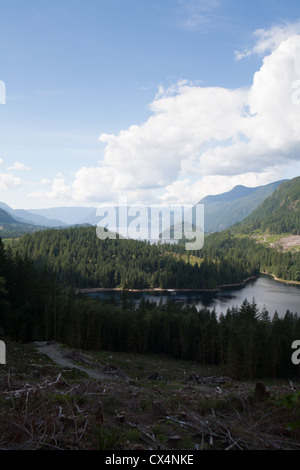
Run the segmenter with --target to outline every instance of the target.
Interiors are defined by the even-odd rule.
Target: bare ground
[[[95,365],[95,363],[85,354],[79,352],[73,351],[67,353],[65,349],[62,346],[55,342],[47,343],[37,345],[37,350],[46,355],[61,367],[73,369],[77,369],[85,373],[90,377],[99,380],[107,380],[113,378],[104,373],[96,369],[92,369],[82,365],[75,362],[81,361],[83,363],[90,365]]]
[[[288,235],[290,236],[283,237],[272,245],[274,246],[281,247],[284,251],[288,251],[294,248],[300,247],[300,235]]]
[[[298,425],[300,418],[300,386],[298,381],[266,381],[259,386],[254,382],[233,381],[216,368],[203,367],[193,363],[152,355],[146,356],[109,352],[88,352],[71,349],[55,343],[40,345],[23,345],[7,342],[7,365],[0,368],[0,449],[125,450],[173,449],[178,450],[261,450],[300,449],[300,434]]]

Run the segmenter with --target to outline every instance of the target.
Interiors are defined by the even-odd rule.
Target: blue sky
[[[125,195],[133,202],[195,203],[205,195],[229,190],[236,184],[255,186],[299,174],[300,144],[300,106],[297,93],[297,82],[300,78],[299,56],[300,44],[300,0],[254,0],[250,2],[235,0],[40,0],[0,0],[1,25],[0,36],[0,80],[6,85],[6,102],[0,105],[0,200],[16,208],[39,208],[66,205],[96,205]]]

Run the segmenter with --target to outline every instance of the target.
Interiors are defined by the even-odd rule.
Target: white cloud
[[[267,184],[279,180],[283,179],[282,175],[284,170],[280,165],[260,173],[250,172],[243,174],[234,175],[229,177],[226,175],[208,175],[193,183],[188,179],[177,181],[166,187],[166,190],[164,194],[161,198],[161,202],[168,204],[176,204],[180,203],[185,204],[198,203],[204,196],[218,194],[229,191],[235,186],[242,185],[250,187],[254,187]]]
[[[0,190],[8,190],[13,189],[21,185],[21,179],[10,174],[4,173],[0,173]]]
[[[106,144],[104,167],[98,173],[99,179],[103,171],[114,171],[114,185],[121,190],[128,190],[132,187],[152,189],[167,187],[182,187],[181,179],[195,177],[199,179],[212,175],[232,177],[232,182],[242,174],[244,181],[255,181],[249,175],[264,175],[262,180],[269,182],[268,176],[275,166],[283,171],[283,166],[300,157],[300,107],[292,103],[293,82],[300,77],[300,36],[294,35],[283,41],[270,55],[265,57],[262,68],[254,75],[252,87],[232,90],[223,88],[197,86],[186,82],[181,82],[167,90],[160,89],[156,98],[150,106],[152,115],[144,124],[131,126],[128,130],[123,130],[117,135],[102,134],[99,139]],[[178,191],[178,197],[183,197],[183,191]]]
[[[30,168],[26,166],[22,163],[18,162],[15,162],[14,165],[7,168],[9,170],[30,170]]]
[[[41,200],[52,200],[57,201],[60,203],[69,202],[72,198],[72,194],[71,187],[65,184],[65,179],[62,174],[58,174],[53,180],[50,191],[37,191],[29,194],[29,197]],[[45,183],[45,179],[44,181],[43,185]]]
[[[13,189],[21,185],[21,179],[18,177],[14,177],[12,174],[8,173],[1,173],[0,171],[0,190],[8,190]],[[0,158],[0,166],[4,164],[4,160]]]
[[[50,185],[51,185],[51,181],[50,180],[46,178],[42,178],[41,182],[40,183],[45,186]]]
[[[117,188],[116,181],[114,181],[114,172],[113,168],[105,167],[95,167],[89,168],[83,167],[75,173],[75,180],[72,186],[73,192],[73,196],[76,201],[84,201],[88,202],[99,201],[110,201],[113,197],[113,186]],[[119,179],[119,174],[115,176]]]
[[[300,160],[300,104],[296,105],[292,98],[295,91],[293,84],[300,79],[300,35],[291,34],[272,47],[272,51],[264,59],[260,70],[254,75],[252,85],[247,88],[233,89],[206,87],[193,83],[182,81],[165,90],[162,86],[149,108],[151,114],[148,120],[140,125],[133,125],[117,134],[101,134],[99,140],[105,144],[104,158],[100,165],[91,168],[83,167],[76,172],[73,183],[67,186],[62,177],[53,181],[51,191],[39,193],[41,197],[67,198],[79,202],[97,202],[114,200],[121,194],[131,198],[132,202],[152,202],[158,197],[166,203],[195,203],[207,193],[213,194],[228,190],[238,183],[253,186],[264,184],[283,178],[287,167],[292,163]]]
[[[255,45],[250,48],[246,48],[243,52],[236,51],[235,54],[236,60],[240,60],[246,57],[248,57],[254,54],[262,55],[266,53],[272,52],[284,41],[294,35],[300,34],[300,21],[292,24],[288,23],[281,25],[277,25],[273,27],[268,30],[264,29],[259,29],[255,31],[253,35],[256,40]]]

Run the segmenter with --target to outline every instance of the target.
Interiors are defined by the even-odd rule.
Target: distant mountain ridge
[[[96,214],[97,208],[89,207],[71,206],[73,207],[57,207],[42,209],[31,209],[30,213],[41,216],[47,218],[54,219],[58,219],[62,221],[66,225],[70,225],[90,223],[93,224],[96,218]],[[98,221],[96,221],[94,225],[96,225]]]
[[[201,201],[201,203],[206,204],[221,203],[234,201],[240,198],[242,198],[254,193],[256,191],[260,188],[264,187],[263,186],[255,187],[248,187],[241,185],[237,185],[231,190],[227,192],[220,194],[215,195],[211,195],[204,197]]]
[[[288,180],[281,180],[264,186],[252,187],[248,187],[241,185],[236,186],[232,190],[225,193],[205,197],[199,201],[199,204],[204,204],[205,218],[205,231],[210,233],[224,230],[247,217],[255,209],[278,188],[281,184]]]
[[[208,195],[198,202],[205,205],[205,230],[209,232],[220,231],[241,220],[249,214],[253,210],[280,185],[285,180],[281,180],[264,186],[260,186],[252,188],[239,185],[235,187],[230,191],[217,195]],[[81,224],[87,224],[96,225],[99,221],[96,207],[82,207],[56,207],[45,209],[34,209],[30,210],[31,213],[52,219],[59,219],[68,225]]]
[[[34,225],[49,227],[62,227],[67,225],[60,220],[54,220],[32,212],[27,210],[21,209],[13,209],[8,205],[6,203],[0,202],[0,208],[10,214],[16,220],[23,223],[28,223]]]
[[[291,180],[286,181],[279,185],[277,189],[243,220],[231,228],[234,232],[250,233],[256,230],[266,231],[271,234],[281,234],[285,233],[289,234],[300,235],[300,176]]]
[[[21,221],[14,217],[4,209],[0,208],[0,238],[17,238],[22,236],[27,233],[30,233],[36,231],[42,230],[46,227],[40,227],[42,226],[35,225]]]
[[[198,204],[204,204],[204,231],[210,233],[222,231],[243,220],[266,199],[273,194],[280,185],[289,180],[281,180],[264,186],[252,187],[247,187],[242,185],[238,185],[228,192],[216,195],[209,195],[200,200]],[[42,209],[33,209],[29,210],[17,209],[13,209],[5,203],[0,202],[0,208],[14,218],[14,223],[18,222],[41,228],[59,228],[78,225],[91,225],[96,226],[99,221],[96,207],[57,207]]]
[[[14,218],[6,211],[4,209],[0,208],[0,224],[19,224],[21,223]]]

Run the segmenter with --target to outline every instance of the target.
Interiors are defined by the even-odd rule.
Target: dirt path
[[[113,380],[117,377],[113,377],[103,372],[92,369],[76,364],[67,358],[65,357],[68,351],[57,343],[38,343],[34,345],[40,353],[45,354],[57,364],[63,367],[74,368],[86,373],[89,377],[94,378],[100,380]]]

